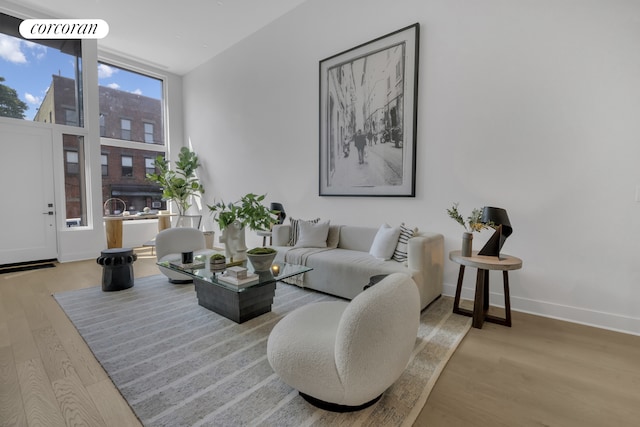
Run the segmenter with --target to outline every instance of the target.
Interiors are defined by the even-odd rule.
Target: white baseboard
[[[517,311],[595,327],[635,335],[640,335],[640,318],[629,317],[616,314],[589,310],[582,308],[548,302],[516,297],[511,295],[511,307],[512,311]],[[499,307],[504,307],[504,298],[503,293],[491,292],[490,299],[492,305]],[[455,296],[456,285],[445,283],[443,287],[443,295]],[[474,300],[474,289],[463,287],[461,299]]]

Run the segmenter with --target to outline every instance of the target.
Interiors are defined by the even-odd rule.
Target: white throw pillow
[[[399,226],[395,227],[392,227],[387,224],[383,224],[379,229],[375,237],[369,253],[377,259],[388,260],[391,258],[397,245],[401,230]]]
[[[294,247],[297,248],[327,248],[327,239],[330,223],[330,221],[315,223],[304,221],[300,221],[299,226],[299,233],[297,242]]]

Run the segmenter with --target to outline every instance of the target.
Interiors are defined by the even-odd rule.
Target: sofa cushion
[[[329,228],[326,244],[328,248],[337,248],[338,246],[340,235],[340,230],[341,226],[339,225],[330,225]]]
[[[343,225],[340,229],[340,237],[338,245],[338,248],[360,251],[363,252],[368,253],[370,249],[378,229],[374,227],[353,226],[349,225]]]
[[[386,223],[380,226],[377,232],[369,252],[373,256],[378,259],[385,260],[389,260],[393,255],[397,245],[401,230],[400,227],[392,227]]]
[[[304,274],[304,287],[317,290],[344,298],[351,299],[363,291],[364,286],[368,284],[370,276],[402,272],[413,276],[420,273],[407,267],[403,264],[391,260],[385,261],[377,259],[366,252],[339,249],[327,250],[315,249],[316,252],[307,256],[304,262],[306,266],[314,269]]]
[[[417,233],[417,228],[411,228],[406,226],[403,222],[400,226],[400,234],[397,243],[396,247],[391,258],[392,259],[399,262],[403,262],[407,261],[408,247],[408,240],[412,237]]]
[[[290,238],[288,244],[289,246],[293,246],[297,243],[299,232],[299,225],[301,221],[305,221],[313,223],[316,223],[320,221],[319,217],[315,219],[310,220],[306,220],[296,219],[290,217],[290,223],[291,227],[290,232]]]
[[[329,221],[314,223],[306,221],[299,221],[299,232],[298,239],[294,247],[297,248],[327,248],[327,239],[330,223]]]

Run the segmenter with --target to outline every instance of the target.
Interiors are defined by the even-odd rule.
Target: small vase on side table
[[[462,238],[462,243],[461,256],[466,257],[470,257],[472,253],[472,248],[473,234],[470,232],[464,232]]]

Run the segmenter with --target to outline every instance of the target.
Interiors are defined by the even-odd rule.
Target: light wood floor
[[[482,330],[472,329],[453,356],[437,383],[415,426],[635,426],[640,425],[640,337],[626,335],[514,312],[512,328],[488,324]],[[94,261],[58,264],[56,268],[0,275],[0,426],[140,426],[138,421],[51,295],[56,292],[100,285],[102,270]],[[134,269],[137,278],[158,273],[149,250],[141,250]]]

